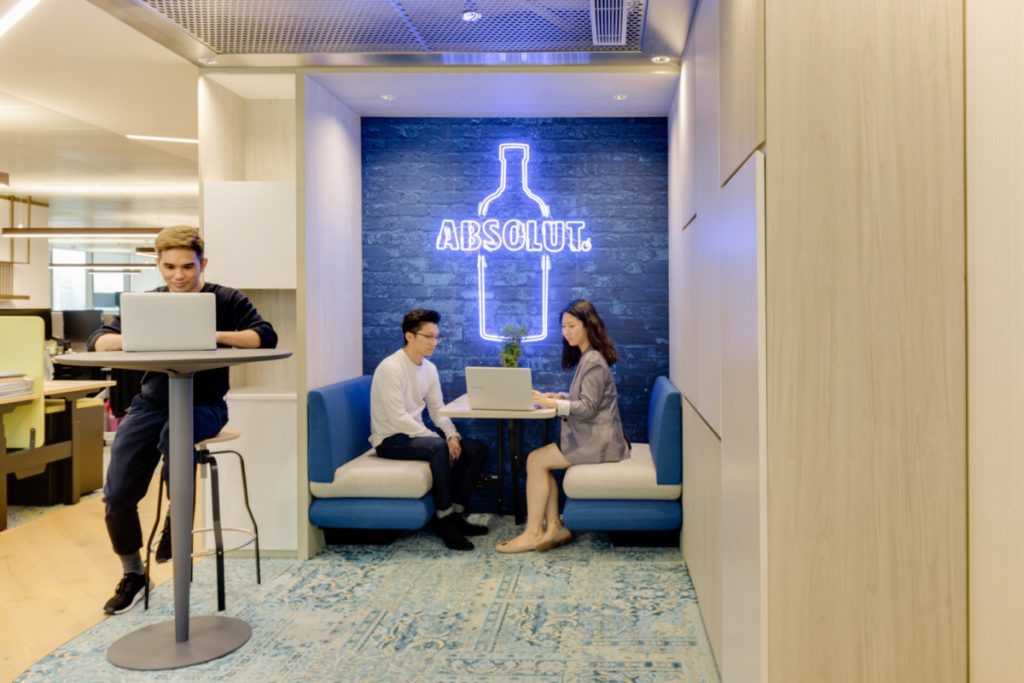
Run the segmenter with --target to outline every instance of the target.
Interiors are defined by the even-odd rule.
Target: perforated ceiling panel
[[[592,39],[591,0],[144,0],[147,5],[220,54],[267,54],[427,52],[546,52],[639,51],[646,0],[622,0],[628,9],[624,44],[617,45],[595,45]],[[481,14],[476,22],[463,21],[463,14],[467,9]]]

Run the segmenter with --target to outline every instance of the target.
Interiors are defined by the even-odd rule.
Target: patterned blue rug
[[[462,683],[489,681],[541,682],[646,681],[713,683],[719,681],[686,567],[675,548],[614,548],[605,534],[584,533],[567,545],[544,554],[500,555],[493,550],[494,542],[513,536],[512,519],[478,516],[492,526],[492,534],[477,540],[476,552],[449,552],[430,531],[404,535],[389,546],[332,546],[308,561],[264,560],[263,586],[256,586],[252,559],[228,560],[228,615],[246,620],[253,628],[253,638],[237,651],[212,662],[177,671],[137,672],[118,669],[106,661],[105,650],[122,635],[173,616],[171,583],[154,590],[149,612],[140,608],[106,620],[36,663],[18,681],[90,680],[95,681],[231,680],[236,681],[430,681]],[[213,562],[197,563],[192,596],[192,614],[214,614],[215,606]]]

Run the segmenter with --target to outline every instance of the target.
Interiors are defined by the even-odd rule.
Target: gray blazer
[[[562,418],[561,440],[560,445],[563,456],[572,464],[615,462],[629,457],[629,449],[624,434],[617,403],[617,392],[614,378],[604,357],[595,349],[588,349],[582,356],[577,366],[569,392],[569,414]]]

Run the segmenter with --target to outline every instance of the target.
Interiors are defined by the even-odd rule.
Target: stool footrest
[[[226,527],[222,526],[220,530],[246,534],[249,538],[240,544],[230,547],[223,548],[223,552],[228,552],[244,548],[252,544],[256,541],[257,537],[256,533],[251,529],[234,527]],[[216,548],[191,553],[192,558],[204,557],[213,555],[218,552]],[[203,528],[195,528],[191,531],[193,535],[204,533],[212,533],[216,530],[212,527],[207,527]]]

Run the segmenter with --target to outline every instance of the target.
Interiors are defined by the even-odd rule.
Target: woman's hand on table
[[[558,394],[549,392],[541,392],[534,390],[533,393],[533,399],[534,403],[542,408],[557,408],[557,401],[562,397]]]

